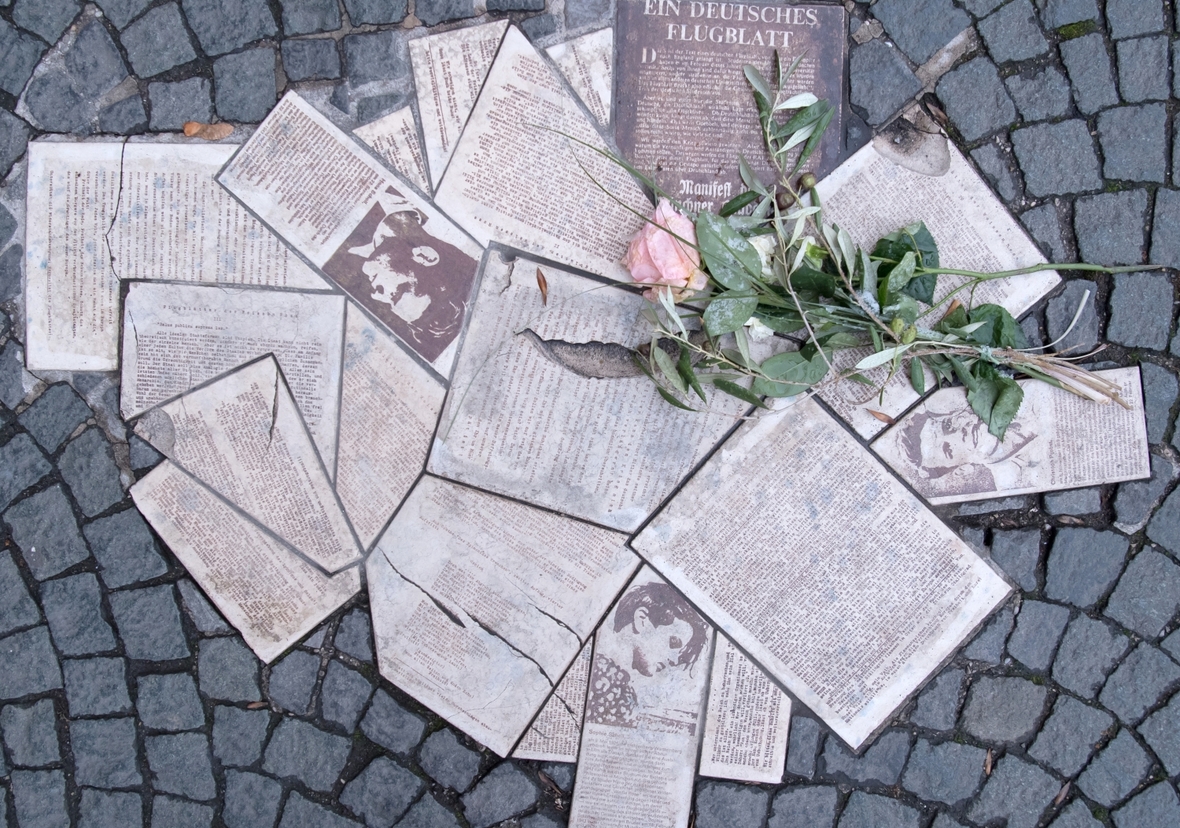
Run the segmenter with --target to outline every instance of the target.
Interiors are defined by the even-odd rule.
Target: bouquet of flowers
[[[653,327],[652,342],[635,357],[667,403],[691,410],[694,396],[707,404],[704,385],[762,407],[762,397],[785,397],[814,392],[828,382],[853,381],[871,387],[874,395],[898,372],[906,372],[916,392],[925,393],[926,368],[941,382],[958,380],[966,387],[969,404],[1000,440],[1019,409],[1024,395],[1015,375],[1032,377],[1096,401],[1122,403],[1118,388],[1076,365],[1077,356],[1067,357],[1029,347],[1022,330],[1007,309],[995,304],[969,304],[974,288],[984,281],[1050,269],[1113,272],[1141,269],[1045,264],[996,274],[942,268],[937,243],[923,223],[915,223],[883,236],[868,250],[857,245],[845,229],[825,223],[814,175],[800,172],[815,150],[834,109],[808,92],[784,98],[783,84],[798,65],[799,59],[784,72],[777,66],[774,88],[753,66],[746,66],[766,148],[776,168],[776,180],[769,186],[760,181],[743,158],[740,168],[746,190],[714,213],[679,210],[649,178],[627,166],[661,197],[655,212],[632,241],[624,261],[636,283],[649,285],[647,316]],[[777,334],[793,336],[800,347],[756,360],[750,344]],[[844,371],[833,368],[835,350],[863,348],[869,352]],[[871,381],[864,372],[885,367],[886,380]],[[955,276],[952,288],[940,290],[939,276]]]

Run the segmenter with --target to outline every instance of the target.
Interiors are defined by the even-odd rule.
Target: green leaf
[[[721,379],[716,379],[713,384],[720,390],[729,395],[761,408],[766,408],[763,402],[755,394],[743,387],[733,382]]]
[[[928,269],[937,267],[939,263],[938,247],[924,223],[918,222],[883,236],[874,247],[872,256],[890,261],[880,262],[880,277],[891,276],[893,271],[902,264],[907,253],[913,253],[916,266]],[[903,288],[898,288],[914,298],[927,303],[932,303],[937,281],[936,273],[908,277]]]
[[[897,296],[897,302],[887,306],[882,309],[882,314],[886,319],[899,318],[903,319],[907,325],[913,324],[921,312],[921,309],[916,300],[909,296],[905,295]]]
[[[797,291],[804,292],[811,292],[826,297],[833,297],[836,292],[836,284],[835,277],[822,271],[810,267],[804,264],[795,270],[790,277],[791,286]]]
[[[921,360],[917,358],[910,359],[909,371],[911,384],[915,392],[919,395],[925,395],[925,377]]]
[[[828,371],[828,365],[823,355],[818,353],[809,358],[798,352],[788,352],[771,357],[762,363],[761,370],[772,380],[789,387],[786,393],[777,394],[777,396],[791,396],[804,391],[822,380]]]
[[[907,251],[897,265],[891,269],[886,283],[889,296],[895,295],[901,292],[915,276],[916,257],[912,251]],[[886,305],[888,302],[881,303]]]
[[[768,84],[756,67],[747,63],[742,69],[753,90],[756,103],[760,112],[765,117],[769,117],[774,97]]]
[[[876,384],[859,373],[852,373],[845,378],[851,380],[863,385],[871,387],[875,387]]]
[[[1023,331],[1009,312],[1001,306],[993,304],[984,304],[972,309],[970,313],[970,323],[987,322],[968,336],[969,341],[993,347],[1008,348],[1025,348],[1029,345]]]
[[[817,123],[814,131],[795,162],[793,171],[801,168],[816,150],[823,136],[835,113],[835,108],[828,104],[826,112],[822,115]]]
[[[710,301],[704,313],[703,318],[707,332],[712,336],[716,337],[736,330],[747,322],[757,309],[758,301],[756,296],[734,297],[727,293],[723,293]]]
[[[919,301],[928,305],[933,303],[938,278],[937,274],[929,273],[914,276],[903,289],[904,293]]]
[[[1000,375],[999,380],[1000,392],[993,404],[989,424],[989,432],[1002,442],[1008,427],[1018,412],[1023,400],[1023,391],[1019,384],[1013,379]]]
[[[746,290],[752,285],[751,277],[761,275],[761,259],[756,248],[745,238],[736,232],[724,219],[713,213],[701,212],[696,223],[697,241],[704,263],[712,277],[723,286],[731,290]]]
[[[961,304],[952,311],[944,316],[937,326],[938,331],[944,333],[952,333],[968,325],[970,320],[964,307]]]
[[[688,389],[687,384],[677,371],[677,368],[671,357],[660,347],[656,346],[650,350],[661,373],[681,394],[686,394]]]
[[[657,385],[656,389],[662,398],[667,402],[680,409],[688,411],[696,411],[696,409],[689,407],[663,388]]]
[[[722,205],[719,212],[719,216],[726,217],[738,212],[747,206],[760,198],[760,194],[753,190],[747,190]]]
[[[803,320],[799,315],[788,311],[777,312],[773,314],[761,310],[753,315],[770,329],[778,333],[792,333],[804,328]]]
[[[876,352],[864,358],[857,363],[855,367],[859,370],[868,370],[883,365],[904,354],[912,345],[899,345],[899,346],[887,348]]]
[[[698,396],[703,401],[707,401],[701,385],[692,366],[692,357],[688,348],[681,346],[680,356],[676,367],[679,374]]]
[[[806,389],[800,386],[786,384],[769,380],[760,377],[754,379],[751,389],[755,394],[772,397],[789,397],[794,396]]]

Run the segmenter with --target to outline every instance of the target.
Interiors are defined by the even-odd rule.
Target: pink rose
[[[678,301],[691,294],[704,289],[707,282],[706,274],[700,269],[700,253],[695,249],[696,241],[695,227],[690,219],[676,211],[667,199],[661,198],[651,222],[645,224],[632,240],[623,261],[636,282],[666,286],[645,291],[644,296],[654,302],[659,301],[658,290],[670,290],[673,301]]]

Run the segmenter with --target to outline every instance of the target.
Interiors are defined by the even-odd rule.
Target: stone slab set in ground
[[[176,129],[188,118],[257,122],[289,86],[322,94],[357,124],[403,106],[412,96],[406,26],[508,16],[543,46],[608,25],[614,9],[604,0],[411,0],[99,0],[0,0],[0,348],[0,810],[13,826],[417,826],[564,825],[573,781],[572,766],[498,760],[377,676],[366,600],[357,598],[273,666],[262,666],[139,517],[125,491],[161,458],[119,424],[116,382],[100,374],[34,376],[24,371],[21,293],[23,162],[27,140],[48,131],[124,134]],[[1065,332],[1085,288],[1094,296],[1062,346],[1108,344],[1100,359],[1143,366],[1153,478],[1078,492],[942,509],[943,516],[1006,571],[1021,591],[859,757],[803,712],[793,720],[785,782],[774,787],[699,781],[696,826],[875,826],[1157,826],[1180,825],[1180,630],[1180,510],[1177,408],[1180,338],[1175,337],[1173,269],[1141,275],[1074,278],[1024,328],[1047,342]],[[1180,266],[1180,146],[1171,145],[1180,75],[1174,71],[1176,20],[1159,0],[880,0],[849,4],[855,30],[878,19],[884,33],[851,46],[851,133],[882,125],[917,95],[946,115],[952,134],[1051,258]],[[932,72],[940,49],[970,26],[975,34],[950,65]]]

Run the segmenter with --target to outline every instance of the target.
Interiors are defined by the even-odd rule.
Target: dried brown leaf
[[[954,299],[944,314],[942,318],[944,319],[949,316],[962,306],[962,302],[958,299]]]
[[[233,133],[234,128],[231,124],[223,122],[213,124],[209,124],[193,121],[188,121],[183,126],[183,132],[188,137],[194,137],[210,141],[216,141],[224,139]]]
[[[897,421],[885,413],[870,409],[867,409],[868,413],[878,420],[888,425],[892,425]]]
[[[1054,806],[1059,806],[1066,798],[1071,788],[1071,784],[1068,780],[1062,787],[1053,802]]]
[[[548,287],[546,278],[540,268],[538,267],[536,271],[536,277],[538,286],[541,293],[542,301],[543,305],[547,306]]]
[[[985,772],[985,776],[990,777],[993,769],[993,761],[994,757],[993,750],[989,749],[986,755],[984,767]]]
[[[543,771],[539,770],[537,772],[539,778],[542,783],[555,797],[559,797],[562,793],[561,789],[556,784],[552,778]]]
[[[247,709],[251,710],[255,710],[264,708],[268,706],[267,702],[263,701],[255,701],[247,705]]]
[[[1085,525],[1085,521],[1079,517],[1061,515],[1063,516],[1058,516],[1058,521],[1065,524],[1072,525]]]

